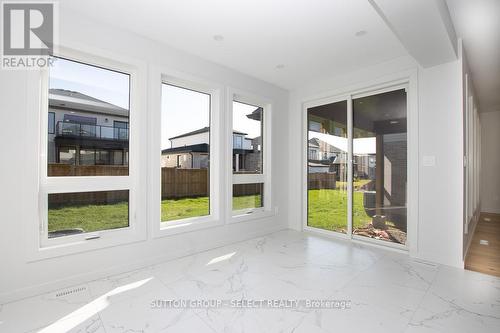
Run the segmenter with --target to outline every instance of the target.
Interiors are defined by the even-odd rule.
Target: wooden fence
[[[308,189],[335,189],[336,187],[336,173],[334,172],[328,172],[324,173],[309,173],[308,176]]]
[[[116,165],[78,165],[56,164],[48,164],[48,176],[126,176],[129,174],[129,170],[128,166]]]
[[[209,191],[209,184],[208,169],[183,169],[163,167],[161,171],[161,187],[162,199],[166,199],[190,197],[194,197],[207,196]]]
[[[208,196],[209,192],[209,174],[208,169],[183,169],[164,167],[161,170],[161,192],[162,200],[167,199],[175,199],[193,197]],[[48,164],[48,176],[121,176],[128,175],[128,166],[97,165],[93,166],[54,164]],[[246,184],[244,185],[238,185],[233,187],[233,193],[235,196],[246,195],[251,195],[261,193],[261,184]],[[92,196],[82,193],[76,193],[71,196],[71,201],[84,203],[92,200]],[[64,195],[58,196],[54,195],[54,199],[58,198],[57,202],[63,203],[69,197]],[[117,194],[119,198],[125,198],[125,193]],[[110,201],[110,193],[105,197]]]
[[[263,184],[261,183],[258,183],[254,184],[241,184],[233,185],[233,196],[243,196],[259,194],[264,194],[263,191]]]
[[[49,201],[48,199],[49,208],[56,208],[60,206],[70,206],[91,205],[95,205],[112,204],[122,202],[129,202],[129,190],[114,190],[112,191],[81,192],[73,193],[56,193],[48,195]]]

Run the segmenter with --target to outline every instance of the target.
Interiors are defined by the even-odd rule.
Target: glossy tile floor
[[[406,255],[338,240],[331,240],[292,231],[283,231],[260,238],[238,243],[143,269],[0,306],[0,332],[256,332],[475,332],[500,332],[500,278],[448,267],[428,265],[410,260]],[[154,300],[200,300],[214,300],[289,300],[293,299],[340,300],[350,301],[350,308],[327,308],[313,309],[303,304],[299,307],[267,309],[226,307],[222,308],[172,309],[151,307]]]

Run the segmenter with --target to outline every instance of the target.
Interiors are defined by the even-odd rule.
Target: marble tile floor
[[[129,332],[295,332],[500,332],[500,278],[449,267],[418,262],[403,254],[340,240],[333,240],[294,231],[282,231],[258,238],[230,245],[119,275],[27,299],[0,305],[0,332],[41,332],[45,333],[62,332],[100,333]],[[254,301],[281,300],[285,301],[302,300],[297,306],[265,308],[255,306],[256,302],[250,307],[228,306],[231,301]],[[227,301],[224,306],[183,308],[174,304],[172,300],[188,302],[194,300]],[[305,300],[336,300],[335,306],[309,307]],[[172,307],[163,306],[168,302]]]

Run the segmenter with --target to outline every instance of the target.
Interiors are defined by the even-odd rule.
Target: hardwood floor
[[[496,276],[500,276],[500,214],[481,213],[481,215],[472,240],[465,262],[465,267],[466,269],[479,272]],[[487,241],[488,245],[481,244],[481,241]]]

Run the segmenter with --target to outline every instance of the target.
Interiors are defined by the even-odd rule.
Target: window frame
[[[129,138],[129,150],[134,152],[129,164],[129,176],[93,176],[49,177],[47,173],[48,154],[47,152],[48,136],[49,88],[49,69],[43,69],[29,73],[35,83],[29,88],[33,93],[30,103],[40,114],[36,133],[30,137],[32,141],[38,140],[37,159],[39,164],[38,185],[38,206],[37,217],[27,232],[28,243],[27,250],[27,261],[33,261],[76,253],[134,242],[146,239],[146,224],[140,221],[145,221],[145,189],[142,185],[146,177],[139,172],[144,168],[145,159],[139,148],[143,140],[145,109],[145,84],[146,64],[136,59],[82,45],[78,45],[78,49],[60,46],[53,56],[130,75],[129,92],[129,122],[133,122],[133,131]],[[48,238],[48,195],[54,193],[62,193],[108,191],[129,190],[129,226],[125,228],[98,231],[54,238]]]
[[[52,122],[51,120],[52,126],[52,133],[50,130],[50,123],[48,119],[47,122],[48,120],[47,130],[48,134],[55,134],[56,130],[55,126],[56,126],[55,116],[55,112],[51,111],[48,111],[48,117],[51,113],[53,115]]]
[[[234,135],[234,132],[233,135],[233,147],[235,146],[235,142],[239,144],[236,145],[240,147],[237,148],[241,149],[243,146],[243,137],[242,139],[241,135]]]
[[[60,165],[61,155],[61,148],[65,148],[69,150],[72,149],[74,149],[75,151],[75,163],[71,164],[67,163],[63,163],[66,165],[76,165],[77,158],[76,156],[76,146],[68,145],[61,145],[55,150],[56,154],[56,160]]]
[[[226,119],[227,127],[226,138],[232,138],[225,141],[229,142],[226,152],[228,157],[229,171],[227,174],[227,219],[228,223],[235,223],[268,217],[274,215],[272,204],[271,165],[272,157],[272,135],[271,131],[272,107],[273,103],[271,99],[253,94],[254,93],[233,88],[227,88],[227,110]],[[258,174],[233,174],[233,147],[234,143],[232,139],[233,133],[233,102],[239,102],[263,108],[262,127],[262,134],[261,151],[263,151],[262,158],[262,173]],[[255,183],[262,183],[264,188],[262,207],[244,209],[233,211],[233,185],[242,184],[252,184]]]
[[[119,128],[128,129],[129,127],[129,122],[114,120],[113,121],[113,128]],[[126,127],[118,127],[116,126],[117,122],[119,124],[126,124]]]
[[[114,129],[113,137],[114,135],[115,139],[120,139],[120,134],[119,130],[121,129],[127,129],[128,132],[129,128],[129,122],[121,121],[117,120],[113,120],[113,131]],[[116,124],[124,124],[127,126],[125,127],[117,127]],[[116,133],[117,134],[115,138],[115,131],[117,128],[118,130]],[[129,135],[128,133],[127,131],[127,135]]]
[[[221,141],[222,125],[222,111],[221,104],[223,86],[219,84],[185,73],[160,66],[152,66],[150,74],[149,100],[151,104],[151,115],[149,121],[150,130],[149,137],[150,170],[149,187],[152,192],[148,207],[153,238],[157,238],[187,232],[218,226],[224,223],[222,217],[224,192],[222,187],[223,171]],[[210,169],[209,174],[210,180],[210,214],[205,216],[193,217],[165,222],[161,220],[161,148],[162,84],[169,84],[180,88],[187,89],[210,95]]]

